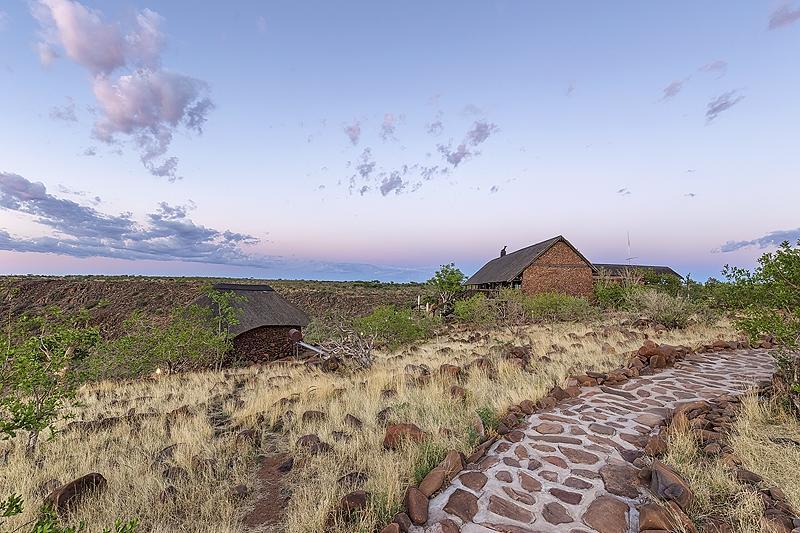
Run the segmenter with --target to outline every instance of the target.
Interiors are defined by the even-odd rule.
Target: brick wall
[[[242,333],[233,339],[233,355],[236,360],[243,362],[266,362],[288,356],[293,355],[293,346],[288,337],[288,331],[294,327],[263,326]]]
[[[540,257],[523,272],[522,283],[522,290],[529,295],[546,292],[555,292],[590,298],[593,292],[593,283],[592,270],[589,265],[568,246],[562,242],[558,242]]]

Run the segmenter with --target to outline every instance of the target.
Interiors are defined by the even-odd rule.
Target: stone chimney
[[[500,253],[500,257],[504,257],[506,254],[506,250],[507,246],[505,246],[501,249]]]

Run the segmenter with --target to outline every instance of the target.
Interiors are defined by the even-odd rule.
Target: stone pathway
[[[649,436],[676,404],[738,392],[758,381],[770,378],[773,371],[772,359],[765,349],[691,355],[657,374],[633,379],[619,386],[582,388],[580,396],[563,401],[554,408],[534,413],[524,423],[492,446],[480,463],[467,466],[444,491],[429,501],[429,527],[447,518],[459,525],[464,533],[487,532],[519,533],[526,532],[638,532],[637,504],[641,502],[633,460],[641,455]],[[411,532],[437,531],[442,528],[412,527]]]

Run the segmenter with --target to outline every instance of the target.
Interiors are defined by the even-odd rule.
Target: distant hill
[[[425,286],[418,284],[395,284],[375,282],[345,282],[203,278],[175,278],[119,276],[77,276],[55,277],[29,276],[0,276],[0,309],[5,319],[10,309],[12,316],[41,314],[47,307],[55,305],[65,312],[74,313],[84,309],[89,309],[92,325],[99,325],[105,334],[113,337],[117,335],[123,322],[132,312],[139,310],[158,318],[167,317],[172,309],[189,305],[199,296],[204,286],[216,282],[267,283],[292,303],[305,311],[313,319],[335,314],[357,316],[370,313],[377,305],[390,304],[400,307],[411,307],[416,304],[417,296],[425,293]]]

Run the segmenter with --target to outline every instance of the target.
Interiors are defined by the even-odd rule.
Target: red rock
[[[667,444],[662,437],[656,435],[652,435],[648,440],[645,446],[644,450],[647,455],[652,456],[659,456],[664,454],[667,450]]]
[[[384,448],[392,450],[398,449],[404,441],[420,442],[425,439],[427,435],[419,427],[412,423],[400,423],[398,424],[392,424],[387,427],[383,443]]]
[[[519,472],[518,474],[520,482],[522,488],[530,492],[537,492],[541,490],[542,486],[540,482],[531,476],[523,472]]]
[[[304,423],[311,423],[324,420],[326,418],[326,414],[324,412],[316,410],[309,410],[304,412],[301,418]]]
[[[553,496],[566,503],[573,505],[577,505],[583,499],[581,494],[565,490],[558,488],[552,488],[548,490]]]
[[[369,495],[367,492],[359,490],[349,493],[342,497],[339,504],[339,508],[341,512],[348,514],[359,511],[363,511],[367,506]]]
[[[543,422],[533,428],[538,432],[542,434],[558,434],[563,433],[564,429],[562,425],[554,422]]]
[[[465,522],[471,522],[478,510],[478,501],[477,497],[470,493],[461,489],[456,489],[449,498],[447,503],[444,507],[444,511],[459,517]]]
[[[629,522],[628,518],[629,510],[628,505],[624,502],[616,498],[609,496],[600,496],[591,503],[582,517],[583,522],[588,526],[594,529],[599,533],[629,533]]]
[[[520,406],[521,411],[527,415],[531,415],[535,410],[535,403],[530,400],[524,400],[519,403],[519,408]]]
[[[542,511],[543,518],[549,523],[553,525],[557,525],[565,523],[569,523],[573,521],[573,519],[562,505],[552,501],[551,503],[545,504]]]
[[[679,504],[681,508],[686,509],[694,497],[687,483],[673,470],[658,460],[654,460],[651,467],[652,473],[650,483],[650,491],[658,496],[667,500],[672,500]]]
[[[594,454],[575,448],[564,446],[559,446],[559,449],[562,453],[570,462],[578,464],[596,464],[600,459]]]
[[[524,508],[516,504],[495,495],[491,495],[489,498],[488,510],[496,514],[519,522],[528,523],[533,520],[533,516],[531,512]]]
[[[94,493],[98,493],[104,491],[107,487],[107,481],[100,473],[89,473],[56,489],[45,498],[45,504],[52,506],[53,510],[60,514],[67,512],[73,508],[82,500]]]
[[[418,489],[412,486],[408,488],[406,495],[405,502],[407,513],[413,523],[417,525],[421,525],[428,521],[428,498]]]
[[[488,480],[487,476],[483,472],[469,471],[471,472],[466,472],[460,475],[459,479],[463,485],[475,491],[479,491],[485,485]]]
[[[430,497],[434,493],[439,490],[445,481],[449,481],[456,472],[460,471],[463,467],[461,456],[457,451],[451,450],[442,462],[429,472],[419,485],[419,489],[426,497]]]
[[[399,524],[393,522],[385,526],[381,531],[381,533],[402,533]]]
[[[450,393],[451,397],[461,399],[466,399],[467,395],[466,389],[457,385],[452,385],[450,388]]]
[[[637,480],[638,482],[637,470],[630,466],[623,464],[607,464],[602,467],[599,472],[605,487],[609,493],[634,499],[638,497],[639,493]]]

